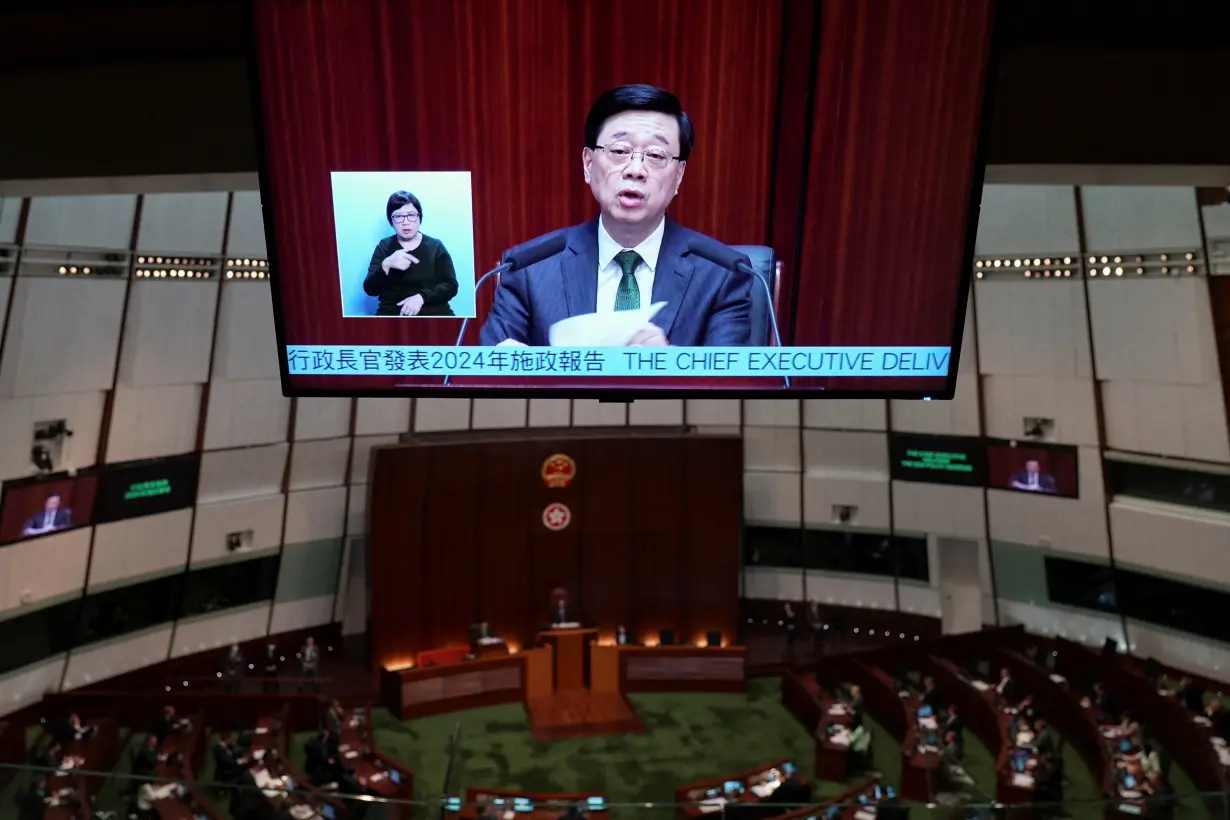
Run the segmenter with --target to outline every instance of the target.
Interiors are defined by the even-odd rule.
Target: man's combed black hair
[[[687,161],[694,145],[695,135],[692,122],[675,95],[659,87],[645,84],[629,84],[610,89],[599,96],[590,109],[585,122],[585,147],[594,148],[604,125],[610,118],[626,111],[645,111],[661,113],[675,118],[679,127],[680,148],[679,161]]]

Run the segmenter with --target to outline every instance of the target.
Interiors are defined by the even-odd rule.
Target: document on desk
[[[989,684],[979,680],[974,680],[970,682],[974,688],[982,692],[986,692],[991,688]]]
[[[1065,677],[1056,673],[1052,673],[1049,677],[1052,682],[1062,685],[1068,683]]]
[[[871,810],[863,809],[859,809],[854,816],[855,820],[876,820],[877,814]]]
[[[718,797],[705,800],[700,802],[699,808],[702,813],[710,813],[722,811],[727,801],[725,797]]]
[[[751,787],[751,791],[759,798],[764,799],[770,796],[774,791],[777,785],[776,783],[761,783]]]
[[[1022,788],[1033,788],[1035,781],[1031,775],[1022,773],[1013,773],[1012,782],[1014,786]]]
[[[608,313],[591,313],[569,317],[553,324],[549,330],[548,336],[551,346],[576,347],[622,347],[638,332],[650,324],[652,319],[668,303],[658,302],[646,308]]]
[[[918,722],[921,727],[928,730],[938,730],[938,721],[933,717],[925,717],[919,719]]]

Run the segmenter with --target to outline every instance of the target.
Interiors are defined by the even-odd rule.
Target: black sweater
[[[396,316],[400,314],[399,302],[414,295],[422,295],[424,302],[418,316],[454,316],[448,302],[458,293],[458,286],[451,256],[440,240],[424,234],[418,247],[409,252],[420,261],[403,271],[392,268],[386,274],[382,268],[383,260],[402,247],[396,236],[390,236],[380,241],[374,250],[363,286],[366,294],[380,298],[376,316]]]

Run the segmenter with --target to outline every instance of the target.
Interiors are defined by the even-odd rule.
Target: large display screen
[[[1076,447],[1023,441],[993,441],[987,443],[988,487],[993,488],[1075,498],[1079,498],[1078,465],[1078,451]]]
[[[982,440],[972,437],[964,437],[891,433],[890,438],[891,477],[896,480],[981,487],[985,481],[985,464]]]
[[[951,397],[973,251],[994,0],[817,0],[800,4],[781,0],[543,0],[505,5],[482,0],[253,0],[254,90],[262,149],[261,186],[284,390],[289,394],[572,395],[587,389],[623,397],[711,392]]]
[[[102,523],[171,511],[190,507],[195,503],[200,466],[200,454],[190,454],[184,456],[108,465],[100,479],[95,509],[95,522]]]
[[[5,482],[0,502],[0,545],[92,525],[98,476],[91,474],[79,474],[72,476],[63,473]]]

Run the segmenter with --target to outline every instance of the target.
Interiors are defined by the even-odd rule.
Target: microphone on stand
[[[776,315],[772,294],[767,281],[754,270],[748,257],[744,254],[711,238],[703,236],[693,236],[688,243],[690,252],[722,268],[746,272],[760,285],[765,292],[771,326],[777,346],[783,347]],[[785,387],[790,388],[790,376],[783,376]]]
[[[474,286],[475,302],[478,290],[488,279],[494,276],[528,267],[563,251],[568,242],[561,230],[526,242],[507,250],[503,255],[501,264],[479,277]],[[455,347],[461,347],[470,317],[465,317],[455,342]],[[452,375],[447,375],[442,383],[447,386]]]

